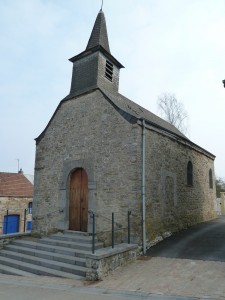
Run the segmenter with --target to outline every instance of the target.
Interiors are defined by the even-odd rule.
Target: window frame
[[[212,189],[213,189],[213,175],[211,167],[209,170],[209,188]]]
[[[188,161],[187,168],[187,186],[189,187],[193,187],[193,165],[191,161]]]
[[[31,200],[28,204],[28,206],[27,210],[28,214],[32,214],[32,209],[33,203]]]

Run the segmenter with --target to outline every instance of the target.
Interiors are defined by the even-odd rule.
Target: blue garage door
[[[7,219],[7,216],[4,216],[4,220],[3,233],[4,234],[14,233],[19,232],[19,215],[8,215],[8,217]],[[8,223],[7,220],[8,219]]]

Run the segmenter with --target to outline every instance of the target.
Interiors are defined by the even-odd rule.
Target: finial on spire
[[[101,10],[102,10],[104,2],[104,0],[102,0]]]

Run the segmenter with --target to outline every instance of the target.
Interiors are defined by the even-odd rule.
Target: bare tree
[[[216,175],[216,182],[215,180],[216,186],[216,192],[217,198],[220,198],[221,197],[220,193],[223,192],[225,192],[225,179],[220,177],[217,177]]]
[[[158,97],[157,103],[158,105],[158,110],[160,114],[164,119],[177,128],[184,134],[187,134],[188,130],[188,114],[184,107],[182,103],[177,100],[175,94],[165,93]]]

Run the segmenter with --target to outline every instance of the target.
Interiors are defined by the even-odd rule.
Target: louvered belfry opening
[[[106,61],[105,76],[108,80],[112,81],[113,79],[113,64],[107,60]]]

